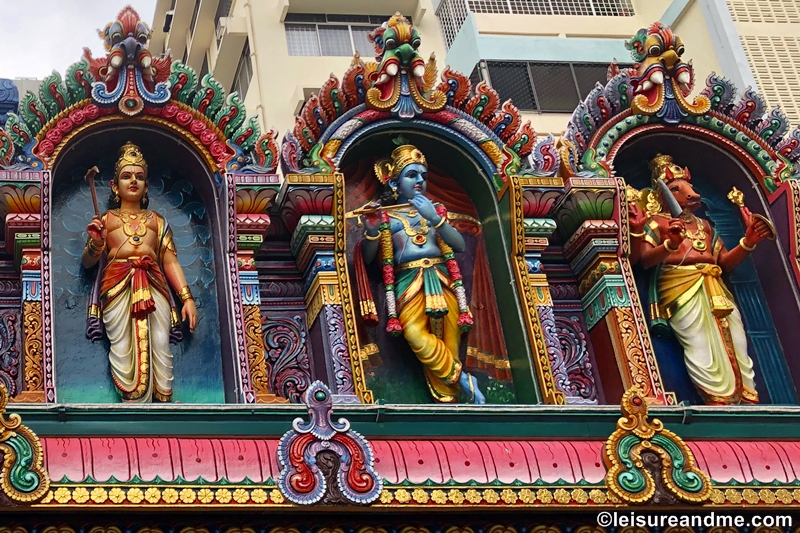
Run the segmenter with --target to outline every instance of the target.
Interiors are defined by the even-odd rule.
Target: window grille
[[[250,55],[249,40],[246,41],[238,63],[231,92],[237,92],[241,101],[245,100],[249,87],[253,73]]]
[[[519,109],[532,110],[536,110],[537,107],[532,85],[530,79],[527,63],[521,62],[488,62],[489,76],[489,82],[499,93],[503,101],[510,98]]]
[[[736,22],[771,23],[800,23],[800,1],[796,0],[726,0],[733,19]]]
[[[442,36],[443,37],[446,49],[449,49],[467,17],[468,10],[466,0],[442,0],[436,12]]]
[[[481,71],[478,65],[476,65],[476,66],[473,70],[469,78],[472,87],[475,87],[478,83],[482,81],[482,78]]]
[[[510,98],[519,109],[529,111],[571,113],[593,88],[597,82],[606,84],[608,64],[594,63],[507,62],[489,61],[487,65],[490,84],[498,93],[503,101]],[[624,69],[630,65],[618,65]]]
[[[368,26],[352,26],[350,27],[352,35],[354,48],[362,58],[370,58],[375,56],[375,51],[374,44],[368,40],[368,35],[375,29]]]
[[[511,14],[510,5],[508,0],[468,0],[469,11],[477,13],[492,13]]]
[[[604,64],[590,63],[574,63],[572,66],[581,100],[594,88],[597,82],[599,82],[604,85],[607,79],[608,69],[608,65]]]
[[[194,33],[199,13],[200,8],[201,0],[195,0],[195,4],[190,24],[190,35],[194,36]]]
[[[368,35],[378,26],[384,23],[391,16],[314,14],[304,13],[290,13],[286,15],[284,23],[289,55],[294,56],[351,56],[357,51],[361,57],[370,58],[374,56],[374,46],[368,39]]]
[[[321,55],[326,56],[352,56],[353,52],[353,48],[350,36],[349,26],[320,25],[318,28],[318,33]]]
[[[510,12],[515,14],[538,15],[548,15],[552,14],[552,10],[550,6],[550,2],[547,0],[539,1],[535,2],[530,0],[509,0]]]
[[[285,30],[289,54],[290,56],[320,56],[320,46],[317,34],[317,26],[312,24],[285,24]]]
[[[545,112],[555,112],[572,111],[576,107],[580,100],[570,65],[569,63],[529,63],[529,67],[537,100],[539,110]]]
[[[636,15],[631,0],[441,0],[436,12],[446,48],[449,49],[466,19],[468,12],[482,13],[526,15],[604,16],[629,17]],[[798,0],[779,0],[785,2],[795,2]],[[732,1],[754,1],[752,0],[728,0]],[[767,2],[771,0],[757,0]]]
[[[800,124],[800,65],[793,59],[800,56],[800,38],[787,36],[740,36],[745,53],[752,70],[761,95],[770,106],[780,105],[790,122],[795,125]]]

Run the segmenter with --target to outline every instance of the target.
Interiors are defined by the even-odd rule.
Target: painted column
[[[37,403],[45,403],[44,378],[44,354],[42,308],[42,281],[40,241],[39,233],[16,233],[15,238],[15,247],[20,248],[19,259],[19,265],[21,270],[22,290],[22,319],[24,374],[24,389],[12,400],[16,402]]]
[[[9,401],[15,402],[38,403],[47,403],[46,384],[50,384],[51,401],[55,401],[55,389],[53,383],[53,363],[45,361],[45,342],[43,312],[42,244],[41,240],[42,218],[41,192],[43,173],[32,171],[5,171],[0,171],[0,201],[4,204],[7,214],[5,218],[5,251],[14,257],[14,264],[20,270],[22,293],[20,305],[21,309],[23,349],[22,365],[23,377],[21,391]]]
[[[621,224],[614,220],[618,184],[614,178],[593,178],[571,177],[566,184],[566,193],[557,207],[558,229],[567,240],[564,246],[564,254],[573,272],[577,275],[584,316],[594,345],[611,348],[616,357],[619,383],[617,387],[604,385],[608,402],[616,402],[615,396],[635,385],[640,388],[652,404],[675,404],[675,396],[664,391],[661,379],[638,298],[632,299],[630,294],[636,290],[626,252],[621,250],[620,227],[624,226],[624,238],[627,238],[627,218],[623,214]],[[599,365],[612,363],[603,360],[600,353],[596,352]],[[601,350],[607,357],[609,350]]]
[[[317,377],[325,377],[333,395],[333,403],[372,403],[372,393],[366,388],[355,329],[355,313],[349,287],[344,234],[344,189],[343,176],[336,174],[297,175],[289,174],[285,178],[282,212],[287,227],[292,233],[290,248],[298,268],[303,274],[308,330],[316,360]]]
[[[250,391],[245,392],[246,403],[288,403],[289,400],[278,396],[269,388],[269,380],[262,329],[261,304],[258,273],[254,257],[262,244],[271,222],[270,217],[266,214],[279,190],[279,182],[278,175],[234,175],[236,186],[236,248],[237,270],[242,310],[244,343],[248,364]]]
[[[523,189],[523,198],[525,237],[525,257],[533,291],[533,298],[544,339],[545,346],[552,370],[555,388],[562,393],[567,404],[597,404],[597,389],[587,352],[577,353],[573,350],[564,351],[550,290],[550,281],[542,268],[541,255],[550,244],[550,238],[557,227],[556,221],[552,218],[557,201],[564,195],[564,183],[560,177],[544,177],[524,176],[519,178]],[[555,153],[551,157],[549,170],[554,171]],[[541,161],[539,166],[543,167],[545,162]]]
[[[321,338],[321,346],[324,354],[325,370],[335,403],[360,403],[355,391],[346,337],[341,292],[334,259],[334,217],[330,215],[302,215],[291,239],[291,250],[296,259],[298,268],[303,274],[305,282],[305,298],[307,310],[307,327],[313,337]]]

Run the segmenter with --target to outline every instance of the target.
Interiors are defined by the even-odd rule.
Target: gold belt
[[[440,257],[436,258],[425,258],[404,263],[398,265],[397,268],[398,270],[418,268],[425,268],[430,267],[434,265],[444,263],[444,259]]]

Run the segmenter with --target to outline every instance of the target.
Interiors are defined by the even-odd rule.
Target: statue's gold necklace
[[[687,216],[688,220],[684,219],[688,222],[693,219],[697,225],[697,229],[694,233],[686,229],[686,236],[692,240],[692,247],[699,252],[703,252],[707,250],[707,246],[706,239],[707,235],[705,231],[705,226],[702,220],[690,213],[690,218]]]
[[[123,222],[123,231],[128,238],[128,242],[134,246],[138,246],[144,242],[144,237],[147,232],[147,222],[151,212],[148,210],[144,210],[138,213],[131,213],[125,212],[119,209],[113,211],[118,218]]]
[[[428,221],[421,216],[419,221],[420,227],[419,231],[412,228],[409,222],[405,216],[395,214],[390,212],[388,215],[393,218],[400,221],[403,225],[405,233],[411,238],[411,242],[419,246],[423,246],[427,241],[426,235],[429,233]],[[404,211],[406,210],[397,210],[410,216],[415,216],[419,213],[414,210]]]

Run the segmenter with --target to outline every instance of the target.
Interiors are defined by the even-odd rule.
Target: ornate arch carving
[[[203,159],[224,199],[227,233],[225,254],[232,282],[232,294],[241,402],[250,403],[272,399],[266,380],[251,380],[250,375],[264,375],[260,368],[251,369],[249,364],[264,366],[259,347],[244,330],[260,325],[260,315],[250,308],[258,303],[257,277],[252,259],[253,247],[261,243],[271,221],[266,213],[278,191],[276,131],[262,132],[256,117],[247,118],[244,106],[237,93],[228,94],[209,73],[200,79],[193,69],[168,55],[152,57],[146,45],[150,30],[133,9],[127,6],[101,33],[107,56],[94,59],[86,49],[81,60],[69,67],[64,78],[56,71],[43,81],[36,94],[28,92],[21,101],[19,114],[10,114],[5,130],[0,130],[0,176],[3,186],[28,190],[32,185],[41,201],[25,203],[5,201],[6,250],[16,256],[23,267],[23,295],[38,303],[24,307],[47,318],[49,312],[47,267],[50,172],[67,146],[87,133],[110,124],[151,126],[168,132],[185,141]],[[44,342],[44,353],[31,354],[32,361],[44,356],[45,389],[21,393],[24,401],[55,401],[55,391],[46,336],[51,334],[46,327],[30,333]],[[266,202],[237,201],[237,197],[265,196]],[[42,203],[41,211],[33,206]]]
[[[483,81],[474,86],[467,77],[446,67],[437,85],[437,64],[433,56],[425,63],[415,48],[412,59],[401,59],[393,50],[384,48],[382,34],[395,25],[408,22],[397,14],[388,23],[373,33],[377,62],[365,62],[357,55],[340,81],[334,74],[324,83],[318,95],[311,95],[296,120],[295,126],[282,140],[281,161],[287,181],[285,198],[294,221],[298,218],[292,198],[302,188],[320,188],[318,183],[310,184],[299,176],[305,174],[331,174],[339,171],[345,155],[357,140],[386,129],[417,130],[444,137],[467,152],[487,176],[498,203],[509,192],[511,227],[505,228],[511,268],[520,299],[527,339],[533,353],[527,364],[534,368],[541,397],[547,403],[565,403],[564,393],[556,385],[550,363],[562,359],[549,353],[546,345],[556,347],[559,341],[552,339],[546,343],[552,312],[541,314],[551,303],[544,273],[530,271],[527,256],[531,251],[526,231],[526,217],[536,194],[526,188],[543,180],[557,191],[555,147],[552,136],[538,143],[530,123],[523,123],[519,112],[510,100],[501,103],[498,93]],[[551,228],[534,242],[543,249],[554,226],[545,223],[539,229]],[[329,210],[309,209],[306,215],[330,215]],[[361,346],[350,346],[351,351],[359,351]],[[354,320],[352,311],[344,318]],[[533,167],[527,160],[532,153]]]

